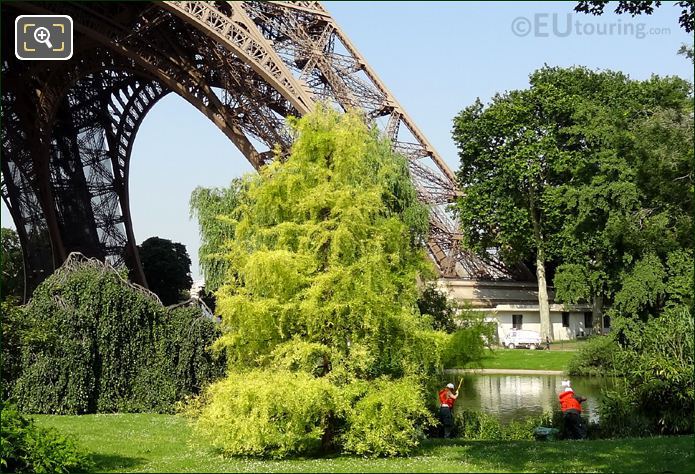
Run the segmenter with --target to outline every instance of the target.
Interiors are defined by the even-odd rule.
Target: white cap
[[[570,381],[568,380],[564,380],[561,382],[561,386],[564,387],[570,387]]]
[[[447,388],[454,389],[455,387],[453,383],[448,383],[447,386]]]

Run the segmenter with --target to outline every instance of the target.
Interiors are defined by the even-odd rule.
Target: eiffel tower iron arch
[[[509,270],[493,259],[484,262],[460,249],[456,225],[442,208],[458,194],[451,171],[320,4],[316,2],[132,2],[115,3],[19,2],[3,5],[3,78],[2,193],[17,228],[24,254],[26,286],[31,290],[73,251],[127,265],[135,281],[146,285],[137,253],[128,194],[128,171],[133,142],[143,119],[154,104],[168,93],[177,93],[211,120],[239,149],[255,169],[268,161],[276,144],[287,150],[292,142],[284,123],[286,116],[306,114],[317,100],[327,101],[342,109],[357,108],[376,123],[380,120],[395,149],[409,157],[410,170],[421,200],[431,206],[431,228],[428,250],[444,276],[464,273],[471,278],[497,278],[509,276]],[[72,16],[75,32],[73,60],[63,62],[22,62],[13,57],[12,22],[17,14],[59,14]],[[257,149],[253,142],[265,145],[266,151]]]

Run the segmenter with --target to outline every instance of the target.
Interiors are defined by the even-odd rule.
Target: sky
[[[692,44],[692,37],[678,26],[679,9],[668,1],[651,16],[614,15],[610,9],[600,18],[572,12],[575,2],[323,2],[329,12],[452,169],[457,169],[457,152],[451,136],[453,116],[479,98],[485,103],[497,92],[527,88],[529,74],[544,65],[568,67],[578,65],[596,69],[621,71],[634,79],[647,79],[654,74],[662,76],[675,75],[693,81],[693,64],[676,52],[682,43]],[[211,187],[227,186],[233,178],[254,171],[243,156],[215,125],[181,98],[170,93],[150,111],[140,128],[133,147],[130,170],[130,199],[134,230],[138,244],[149,237],[156,236],[183,243],[191,257],[193,279],[201,279],[197,253],[199,242],[197,222],[189,217],[188,200],[196,186]],[[2,207],[2,227],[15,227],[3,202]]]

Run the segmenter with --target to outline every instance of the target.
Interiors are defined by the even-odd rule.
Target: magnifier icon
[[[33,34],[34,38],[37,42],[45,44],[48,48],[53,49],[52,43],[50,41],[50,31],[44,27],[40,27],[35,30]]]

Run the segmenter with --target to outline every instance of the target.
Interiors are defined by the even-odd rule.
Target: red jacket
[[[561,409],[563,413],[569,410],[575,410],[580,413],[582,410],[580,400],[583,401],[581,398],[576,398],[573,391],[565,391],[559,394],[559,398]]]
[[[446,405],[450,407],[448,408],[453,408],[456,399],[450,396],[450,391],[446,388],[445,388],[439,391],[439,400],[442,405]]]

